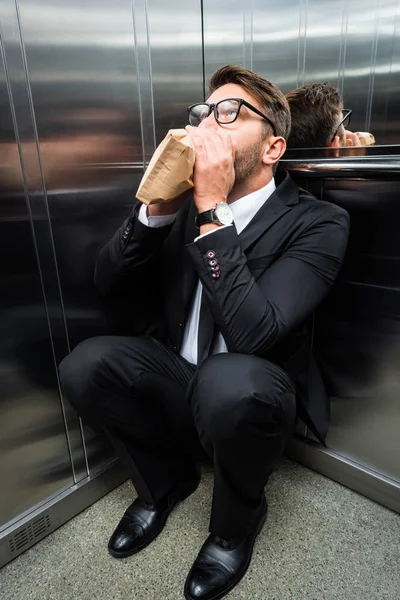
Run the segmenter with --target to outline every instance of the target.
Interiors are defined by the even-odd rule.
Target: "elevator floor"
[[[251,567],[239,586],[228,596],[229,600],[397,600],[400,596],[400,516],[344,487],[289,460],[283,460],[268,485],[269,515],[266,526],[257,541]],[[174,510],[161,536],[143,552],[133,557],[118,562],[107,554],[107,541],[123,512],[135,495],[131,483],[125,483],[5,567],[0,572],[0,600],[180,600],[186,575],[206,535],[211,499],[213,474],[206,468],[198,491]]]

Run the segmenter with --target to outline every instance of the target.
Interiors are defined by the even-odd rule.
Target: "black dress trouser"
[[[139,497],[146,502],[155,502],[163,497],[175,483],[194,471],[194,456],[201,445],[212,461],[215,475],[210,532],[225,538],[243,536],[261,500],[265,485],[275,463],[282,454],[295,423],[296,409],[295,389],[287,373],[275,364],[255,356],[227,353],[210,356],[198,369],[170,349],[151,337],[124,337],[108,336],[89,339],[80,344],[60,364],[60,376],[63,389],[69,401],[88,424],[105,429],[130,476]]]

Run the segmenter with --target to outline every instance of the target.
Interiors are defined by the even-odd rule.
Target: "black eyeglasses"
[[[240,110],[243,105],[265,119],[270,125],[275,136],[277,135],[275,127],[272,121],[264,114],[245,100],[238,98],[230,98],[228,99],[222,100],[215,104],[201,103],[195,104],[188,107],[188,116],[190,125],[197,127],[204,120],[214,111],[214,115],[217,122],[222,125],[233,123],[239,116]]]
[[[343,117],[338,126],[333,136],[331,141],[333,142],[338,132],[341,125],[346,129],[349,125],[351,120],[352,109],[343,109],[342,111]]]

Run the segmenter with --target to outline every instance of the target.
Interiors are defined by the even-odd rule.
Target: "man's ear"
[[[264,153],[262,158],[262,162],[266,165],[272,166],[279,161],[282,156],[286,150],[286,140],[282,137],[272,137],[268,139],[268,143],[265,148]]]
[[[340,148],[341,145],[340,138],[337,134],[334,139],[331,143],[330,146],[334,148]]]

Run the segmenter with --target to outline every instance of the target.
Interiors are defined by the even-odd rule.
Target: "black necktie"
[[[199,367],[209,355],[214,338],[215,328],[215,322],[203,289],[202,290],[202,295],[200,313],[198,335],[198,359],[197,363]]]

